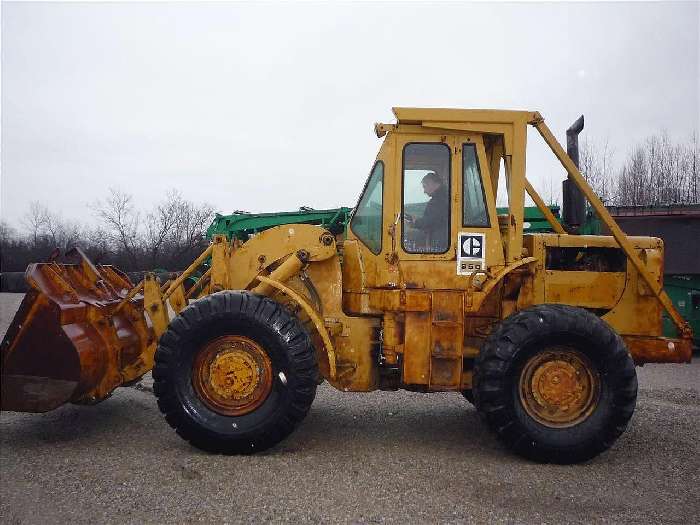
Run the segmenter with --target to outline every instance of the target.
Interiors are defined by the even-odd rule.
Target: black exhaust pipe
[[[586,208],[586,204],[585,197],[569,176],[563,183],[563,212],[562,217],[566,227],[572,233],[577,233],[585,222]],[[579,161],[579,155],[578,136],[584,127],[584,117],[582,114],[567,130],[567,153],[577,168],[580,168]]]

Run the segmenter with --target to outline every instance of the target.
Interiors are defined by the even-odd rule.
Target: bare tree
[[[96,263],[108,262],[113,252],[113,247],[108,233],[103,227],[99,226],[91,229],[84,229],[82,233],[80,245],[85,251],[88,256]]]
[[[700,157],[698,150],[697,136],[693,134],[687,142],[673,144],[667,133],[663,132],[647,138],[643,144],[636,146],[626,159],[618,176],[615,204],[622,205],[640,205],[651,206],[696,203],[700,202],[698,191],[698,168]]]
[[[76,223],[64,220],[60,214],[56,213],[48,212],[46,216],[46,229],[48,240],[52,247],[56,247],[65,252],[71,248],[80,244],[81,238],[81,227]]]
[[[8,222],[4,220],[0,220],[0,244],[4,245],[8,243],[8,242],[16,237],[16,231]]]
[[[559,205],[559,191],[560,181],[553,177],[548,177],[544,182],[545,188],[544,199],[547,205],[551,206],[554,205]]]
[[[117,189],[110,189],[107,198],[96,202],[91,206],[100,221],[96,228],[88,228],[64,219],[59,213],[53,213],[41,202],[33,202],[23,220],[25,235],[19,235],[5,222],[0,223],[0,260],[4,271],[22,271],[28,263],[44,260],[54,247],[58,247],[65,251],[72,246],[81,246],[95,262],[113,264],[127,271],[161,268],[172,270],[184,269],[207,246],[206,231],[213,217],[213,208],[208,204],[197,204],[187,200],[176,190],[169,190],[163,199],[148,212],[142,213],[135,209],[131,195]],[[139,223],[141,216],[146,218],[143,224]]]
[[[48,208],[38,201],[32,201],[29,208],[22,221],[28,230],[34,246],[38,244],[40,238],[45,232],[48,220],[49,212]]]
[[[139,224],[139,214],[134,208],[132,195],[115,188],[110,188],[108,197],[103,201],[97,201],[92,207],[96,214],[102,221],[110,238],[127,257],[129,262],[133,267],[137,266],[137,254],[139,242],[138,228]]]
[[[166,241],[175,235],[178,224],[178,216],[183,205],[183,199],[180,193],[175,190],[170,190],[163,201],[157,205],[155,209],[147,215],[146,232],[146,244],[149,255],[149,262],[151,267],[157,267],[160,254],[166,246]]]
[[[612,201],[614,190],[614,179],[612,171],[613,167],[613,152],[609,144],[607,137],[600,145],[585,139],[580,149],[579,156],[580,171],[600,198],[606,203]]]
[[[174,235],[171,238],[173,251],[172,256],[174,260],[181,261],[181,264],[186,264],[185,260],[191,258],[193,254],[202,250],[207,241],[205,238],[206,230],[211,222],[214,212],[213,208],[208,204],[201,204],[197,205],[189,201],[181,200],[178,204],[178,208],[176,216],[176,226],[173,231]]]

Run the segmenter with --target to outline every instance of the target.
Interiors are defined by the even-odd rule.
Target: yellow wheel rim
[[[260,406],[270,393],[272,386],[272,366],[269,358],[263,349],[255,341],[243,336],[230,335],[217,338],[206,345],[198,354],[193,364],[193,372],[192,376],[193,386],[202,401],[210,408],[220,414],[230,416],[240,416],[251,412]]]
[[[519,384],[520,400],[525,411],[534,419],[545,426],[557,428],[571,427],[585,420],[596,408],[600,394],[600,376],[585,355],[571,348],[557,347],[539,353],[531,357],[525,364],[520,375]]]

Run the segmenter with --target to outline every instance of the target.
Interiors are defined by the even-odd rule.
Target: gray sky
[[[142,208],[158,201],[169,187],[180,189],[190,200],[211,202],[220,212],[292,210],[303,204],[319,208],[354,204],[380,143],[371,130],[375,121],[392,121],[391,106],[477,107],[540,110],[560,140],[571,121],[584,112],[588,138],[609,139],[619,163],[634,143],[664,128],[674,137],[684,137],[699,128],[698,3],[552,4],[331,4],[327,3],[201,4],[2,4],[2,175],[0,195],[2,218],[18,226],[31,200],[41,200],[66,218],[93,221],[88,204],[105,195],[111,185],[133,193]],[[558,189],[564,172],[535,132],[529,136],[528,176],[544,195],[550,179]]]

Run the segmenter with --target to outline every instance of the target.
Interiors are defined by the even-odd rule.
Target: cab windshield
[[[381,161],[377,161],[371,173],[361,197],[351,220],[350,226],[351,230],[358,238],[362,242],[376,255],[381,252],[382,244],[382,224],[383,202],[383,182],[384,166]]]

